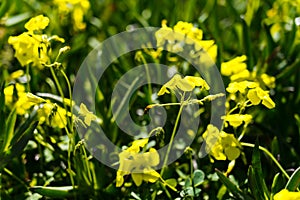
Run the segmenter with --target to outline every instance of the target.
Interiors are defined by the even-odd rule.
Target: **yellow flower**
[[[203,78],[192,76],[187,76],[183,78],[180,75],[176,74],[166,83],[164,84],[158,93],[158,96],[162,95],[166,93],[170,93],[168,90],[168,89],[173,90],[180,89],[181,91],[188,92],[192,91],[195,87],[199,87],[209,90],[209,86]]]
[[[140,150],[148,143],[148,138],[144,139],[137,140],[132,143],[132,146],[123,151],[119,155],[120,165],[117,173],[116,182],[116,187],[121,187],[124,182],[124,176],[131,174],[132,179],[137,186],[141,185],[143,181],[153,183],[157,181],[160,177],[159,173],[155,172],[157,171],[151,168],[159,164],[159,154],[154,148],[150,148],[148,152],[144,152]]]
[[[187,22],[179,21],[177,23],[173,28],[173,29],[167,26],[165,20],[163,20],[162,24],[162,28],[158,30],[155,34],[155,35],[157,42],[157,47],[161,47],[167,44],[166,46],[168,51],[179,52],[183,51],[185,45],[194,45],[194,47],[196,51],[201,51],[199,50],[204,49],[209,56],[210,56],[213,61],[216,61],[217,53],[217,46],[213,40],[202,40],[203,38],[203,30],[199,29],[192,24]]]
[[[49,18],[47,17],[42,16],[44,15],[40,15],[30,19],[25,25],[25,27],[28,31],[32,32],[38,30],[42,30],[46,28],[47,27],[49,23]]]
[[[237,73],[230,76],[230,79],[233,81],[246,79],[250,77],[250,72],[246,69],[244,70],[243,70]]]
[[[40,124],[46,122],[46,124],[54,128],[62,128],[66,127],[67,123],[67,113],[65,109],[59,106],[58,105],[47,100],[46,103],[42,104],[42,107],[37,111]]]
[[[245,55],[243,55],[238,57],[237,57],[229,61],[225,62],[224,61],[221,65],[221,74],[225,76],[230,76],[234,74],[237,74],[245,70],[246,70],[247,66],[245,62],[247,58]]]
[[[17,114],[22,115],[23,115],[35,104],[33,103],[28,101],[27,95],[26,94],[24,85],[22,85],[18,83],[14,84],[16,85],[10,85],[5,88],[4,89],[5,100],[5,104],[11,107],[12,107],[13,105],[16,110]],[[13,93],[16,92],[16,94]],[[16,97],[16,99],[13,98]]]
[[[25,86],[18,83],[17,83],[13,85],[10,85],[4,88],[5,102],[6,105],[12,105],[14,101],[14,90],[15,92],[16,90],[17,94],[15,94],[17,97],[23,93],[25,93]]]
[[[235,93],[239,91],[239,92],[243,94],[246,93],[246,89],[249,88],[254,88],[258,86],[259,85],[255,82],[249,81],[242,81],[240,82],[233,82],[229,83],[228,87],[226,89],[227,92],[231,93]]]
[[[86,14],[90,7],[90,4],[88,0],[54,0],[55,5],[57,6],[60,14],[65,15],[66,15],[70,13],[73,20],[74,28],[76,30],[82,30],[86,28],[86,24],[84,21],[84,14]]]
[[[15,56],[23,67],[31,63],[41,68],[43,67],[39,64],[42,62],[46,63],[49,59],[48,55],[47,54],[47,46],[43,43],[42,42],[42,36],[36,35],[31,35],[26,32],[18,36],[10,36],[8,40],[9,45],[10,44],[14,46],[15,52]]]
[[[293,192],[286,190],[288,189],[284,189],[279,192],[275,194],[273,199],[276,200],[299,200],[300,198],[300,192]]]
[[[240,154],[241,150],[241,146],[238,141],[234,136],[233,134],[229,134],[224,132],[219,132],[219,130],[214,126],[210,124],[209,124],[206,131],[203,133],[203,137],[206,143],[206,152],[213,156],[216,160],[226,160],[226,159],[230,160],[234,160],[238,158]]]
[[[203,79],[199,77],[191,76],[186,76],[185,75],[184,80],[187,80],[188,82],[193,88],[198,87],[202,87],[206,89],[207,90],[211,89],[210,88],[206,81]]]
[[[97,118],[93,113],[88,110],[86,106],[82,103],[80,104],[80,108],[79,115],[80,115],[84,117],[84,123],[89,126],[90,126],[91,122],[92,121],[97,119]]]
[[[270,97],[268,91],[265,91],[259,87],[255,87],[257,88],[250,89],[248,92],[247,96],[249,100],[250,100],[253,105],[258,105],[262,100],[262,104],[268,108],[271,109],[275,107],[275,103],[273,101]]]
[[[252,118],[252,116],[248,114],[231,114],[229,115],[223,116],[222,119],[224,119],[226,123],[226,127],[229,123],[232,127],[237,127],[241,125],[244,121],[246,125],[247,124],[251,122]]]
[[[260,76],[263,82],[267,87],[271,88],[275,88],[275,77],[271,76],[268,75],[264,73],[265,74],[263,74]]]

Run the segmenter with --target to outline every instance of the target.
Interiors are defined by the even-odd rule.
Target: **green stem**
[[[69,94],[70,102],[70,107],[71,119],[70,126],[70,130],[73,131],[73,114],[72,110],[73,106],[72,97],[72,90],[70,82],[68,78],[63,70],[60,70],[60,71],[64,77],[67,84]],[[63,103],[65,103],[64,101]]]
[[[29,63],[26,67],[26,79],[27,77],[26,88],[27,92],[30,92],[30,85],[29,81],[30,77],[29,70]]]
[[[182,101],[181,104],[181,105],[176,119],[172,134],[170,140],[166,155],[164,160],[163,167],[161,171],[160,175],[163,176],[164,171],[166,167],[170,151],[171,151],[171,149],[175,135],[179,121],[184,105]]]
[[[143,55],[142,56],[142,52],[140,56],[140,57],[142,61],[145,66],[146,72],[146,76],[148,84],[148,102],[151,103],[152,101],[151,96],[152,92],[151,81],[149,70],[148,65]]]
[[[259,146],[259,149],[268,155],[273,161],[281,171],[286,177],[288,180],[290,177],[280,164],[272,154],[265,148],[261,146]],[[241,143],[242,146],[250,147],[254,148],[255,146],[254,144],[242,142]]]

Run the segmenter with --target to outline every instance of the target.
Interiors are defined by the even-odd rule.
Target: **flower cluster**
[[[238,158],[241,152],[241,145],[240,145],[238,140],[235,138],[233,134],[229,134],[223,131],[220,132],[217,127],[216,127],[211,124],[207,125],[207,130],[203,133],[203,137],[205,140],[206,147],[206,151],[210,153],[215,159],[220,160],[226,160],[226,159],[230,160],[234,160]]]
[[[154,148],[150,148],[148,152],[143,151],[143,150],[148,142],[148,138],[144,138],[146,139],[141,139],[133,141],[132,146],[128,147],[126,150],[122,151],[119,155],[119,170],[117,171],[116,184],[117,187],[121,187],[124,182],[124,176],[130,174],[134,182],[137,186],[141,185],[143,181],[148,182],[154,183],[160,178],[160,174],[152,168],[156,166],[160,163],[158,152]]]
[[[252,105],[257,105],[261,103],[268,108],[271,109],[275,107],[275,104],[269,95],[269,91],[261,88],[271,88],[271,89],[275,87],[275,78],[264,73],[258,76],[256,72],[250,72],[247,68],[245,62],[247,58],[243,55],[244,56],[237,57],[229,61],[221,63],[221,74],[225,76],[229,76],[231,81],[226,89],[226,91],[230,94],[229,96],[231,100],[242,102],[250,101]]]
[[[172,28],[168,27],[164,19],[162,23],[162,27],[155,34],[157,42],[157,46],[160,47],[166,46],[166,50],[173,52],[180,52],[189,45],[192,45],[194,50],[197,51],[204,49],[205,51],[210,57],[214,61],[216,61],[217,53],[217,46],[213,40],[203,40],[203,31],[195,26],[191,23],[180,21]]]
[[[210,89],[208,84],[207,84],[205,80],[199,77],[191,76],[187,76],[183,78],[178,74],[176,74],[166,83],[164,84],[158,93],[158,96],[162,95],[166,93],[171,93],[167,90],[170,89],[175,91],[178,90],[178,89],[184,92],[188,92],[192,91],[195,87],[200,87],[205,89],[208,90]]]
[[[84,21],[84,16],[87,12],[90,7],[90,4],[88,0],[54,0],[54,4],[57,5],[59,13],[63,16],[70,14],[71,14],[75,30],[83,30],[86,28],[86,24]]]
[[[50,59],[49,56],[49,48],[51,40],[55,40],[63,43],[64,39],[59,37],[55,35],[50,37],[44,34],[39,33],[43,30],[48,26],[49,22],[49,18],[42,15],[39,15],[29,20],[25,25],[25,27],[28,31],[21,34],[17,36],[10,36],[7,42],[14,47],[15,51],[15,56],[23,67],[29,64],[36,66],[40,69],[44,68],[44,64],[48,63]]]

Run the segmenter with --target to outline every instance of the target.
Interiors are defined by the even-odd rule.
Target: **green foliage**
[[[158,1],[112,0],[70,0],[66,7],[60,1],[30,0],[1,0],[0,5],[0,145],[0,199],[24,199],[28,200],[49,199],[226,199],[271,199],[285,188],[290,192],[299,192],[300,182],[300,83],[300,44],[299,1],[239,0],[226,1],[220,0],[201,1],[191,0]],[[209,96],[208,88],[201,76],[184,58],[170,52],[144,48],[121,56],[111,64],[98,84],[95,97],[96,113],[92,113],[82,102],[75,102],[72,113],[72,86],[79,67],[90,51],[109,37],[124,31],[151,26],[159,28],[163,25],[174,31],[174,26],[181,26],[182,30],[198,31],[192,38],[203,44],[210,41],[212,45],[204,48],[215,60],[216,66],[220,70],[226,91],[226,97],[221,94]],[[133,160],[142,153],[154,152],[169,143],[183,151],[186,147],[185,141],[172,141],[180,121],[181,107],[196,103],[201,107],[194,115],[202,120],[197,132],[188,132],[186,136],[195,136],[193,142],[175,162],[160,169],[155,168],[159,158],[155,155],[156,162],[147,160],[143,164],[151,163],[151,170],[135,176],[130,172],[123,173],[99,162],[94,156],[94,152],[87,149],[84,141],[79,138],[76,128],[81,127],[85,128],[94,123],[100,124],[113,144],[135,154],[131,157],[123,156],[124,160]],[[125,117],[123,110],[128,105],[133,121],[139,125],[149,124],[151,108],[165,107],[168,118],[164,127],[157,127],[149,133],[141,128],[139,136],[131,137],[119,128],[112,113],[114,102],[111,98],[114,86],[123,75],[136,66],[148,63],[163,64],[179,74],[163,87],[152,84],[144,85],[136,91],[132,90],[138,81],[138,76],[129,84],[124,86],[126,93],[117,108],[117,116]],[[219,98],[226,99],[225,123],[220,130],[210,124],[212,101]],[[39,27],[31,32],[23,26],[39,14],[49,18],[49,25],[43,28]],[[108,155],[104,146],[95,149],[115,161],[115,167],[121,164],[120,154]],[[166,37],[161,40],[165,46],[185,43],[178,38],[173,41]],[[198,51],[192,44],[185,44],[184,49],[195,55],[200,55],[202,49]],[[152,135],[144,145],[132,145],[140,136]],[[198,99],[189,99],[188,92],[194,92]],[[97,78],[91,69],[92,82],[97,83]],[[245,79],[239,72],[250,73]],[[93,87],[87,83],[83,83],[88,90]],[[159,155],[160,163],[164,162],[163,155]],[[205,141],[207,147],[199,149]],[[223,73],[225,64],[228,70]],[[204,35],[197,39],[200,32]],[[215,142],[216,135],[221,135]],[[157,73],[158,77],[166,75]]]

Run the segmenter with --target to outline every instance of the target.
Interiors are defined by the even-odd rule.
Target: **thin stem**
[[[259,146],[259,149],[268,155],[273,161],[281,171],[286,177],[288,180],[290,177],[280,164],[272,154],[265,148],[261,146]],[[250,147],[254,148],[255,146],[254,144],[242,142],[241,143],[242,146]]]
[[[151,96],[152,92],[151,81],[149,70],[148,65],[143,55],[142,54],[141,52],[140,57],[142,61],[145,66],[146,72],[146,76],[148,84],[148,101],[151,102],[152,102]]]
[[[60,95],[62,97],[63,101],[64,104],[64,94],[59,82],[53,68],[53,66],[50,66],[50,70],[56,85]]]
[[[27,80],[26,85],[27,92],[30,92],[30,85],[29,81],[30,77],[29,72],[29,64],[27,64],[26,69],[26,76]]]
[[[179,121],[184,105],[182,101],[181,104],[181,105],[176,119],[172,134],[171,136],[169,145],[167,151],[164,161],[162,170],[161,171],[160,175],[163,176],[164,171],[166,167],[170,151],[171,151],[171,149],[175,135],[176,131]]]
[[[70,82],[68,78],[63,70],[60,70],[60,71],[64,77],[66,81],[68,89],[70,101],[70,111],[71,115],[70,130],[73,131],[73,114],[72,110],[73,106],[72,97],[72,91]],[[64,101],[63,103],[65,103]]]

